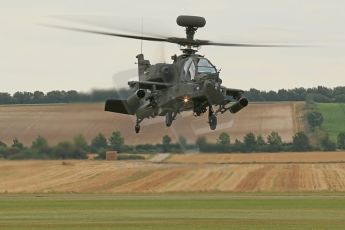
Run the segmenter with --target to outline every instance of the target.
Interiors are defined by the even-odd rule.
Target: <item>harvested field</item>
[[[299,153],[256,153],[238,154],[240,153],[232,154],[221,154],[217,153],[199,154],[175,154],[167,160],[168,162],[181,163],[307,163],[330,162],[345,162],[345,152],[306,152],[302,153],[298,152]]]
[[[220,164],[170,163],[155,163],[144,161],[125,162],[85,161],[68,161],[63,163],[59,161],[0,161],[0,193],[121,193],[155,193],[178,192],[322,192],[327,191],[340,192],[345,191],[345,163],[285,163],[277,164],[273,163],[259,164]]]
[[[29,145],[39,135],[43,136],[52,144],[66,140],[72,140],[76,135],[81,134],[85,136],[87,140],[90,140],[96,135],[101,132],[108,137],[114,130],[120,130],[128,144],[151,143],[161,143],[162,136],[166,134],[171,136],[174,141],[180,136],[186,137],[189,142],[194,142],[198,136],[206,136],[210,142],[215,142],[221,132],[228,132],[233,140],[237,139],[242,139],[245,134],[252,132],[266,136],[273,131],[277,131],[285,141],[290,141],[293,134],[303,128],[303,123],[300,119],[300,112],[303,107],[303,103],[289,103],[251,104],[244,110],[235,115],[228,113],[219,116],[217,131],[210,131],[207,121],[206,116],[196,118],[190,113],[183,113],[177,117],[177,119],[170,128],[165,127],[164,121],[161,117],[149,120],[145,120],[142,124],[141,134],[135,134],[133,129],[135,118],[124,115],[104,112],[104,103],[74,104],[22,105],[0,106],[0,140],[10,144],[15,137],[21,140],[24,144]]]

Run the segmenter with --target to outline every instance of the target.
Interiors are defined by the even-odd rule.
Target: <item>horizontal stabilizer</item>
[[[117,113],[127,114],[134,115],[135,112],[131,110],[127,102],[127,100],[109,99],[111,100],[106,100],[105,107],[105,111],[107,111]]]

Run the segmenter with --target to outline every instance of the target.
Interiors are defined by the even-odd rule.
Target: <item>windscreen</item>
[[[209,73],[211,74],[216,73],[216,69],[215,68],[208,60],[204,58],[200,58],[198,62],[198,73]]]

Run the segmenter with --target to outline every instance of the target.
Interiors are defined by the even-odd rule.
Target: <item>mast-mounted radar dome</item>
[[[196,16],[180,15],[182,16],[178,16],[176,21],[179,26],[184,27],[195,27],[200,28],[205,26],[206,25],[206,21],[204,17]]]

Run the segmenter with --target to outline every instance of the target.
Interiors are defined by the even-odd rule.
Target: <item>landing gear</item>
[[[140,129],[140,124],[143,119],[139,119],[138,117],[136,123],[135,128],[135,132],[138,133],[139,133]]]
[[[140,129],[140,125],[138,124],[136,125],[135,126],[135,132],[138,133],[139,133]]]
[[[167,128],[168,127],[170,127],[173,121],[173,117],[172,112],[167,112],[166,115],[166,119],[165,120]]]
[[[165,118],[166,126],[169,127],[170,127],[173,121],[176,117],[177,113],[175,112],[167,112],[166,115],[166,120]]]
[[[208,116],[210,128],[211,130],[215,130],[217,126],[217,118],[213,111],[212,107],[210,105],[209,108],[209,116]]]

